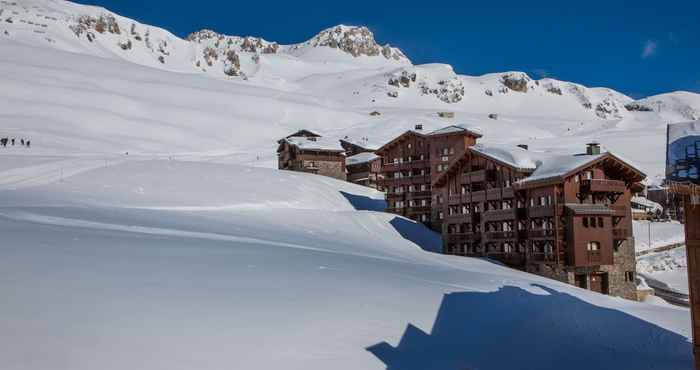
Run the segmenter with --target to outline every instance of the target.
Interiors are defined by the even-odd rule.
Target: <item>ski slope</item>
[[[688,310],[635,302],[605,296],[477,259],[441,255],[427,251],[440,247],[439,237],[410,220],[376,211],[384,206],[381,192],[324,177],[236,165],[131,157],[39,185],[30,183],[0,190],[0,294],[4,296],[0,332],[13,334],[0,338],[0,368],[7,369],[262,369],[372,369],[517,368],[558,369],[564,356],[574,369],[631,367],[637,369],[692,369]],[[25,169],[36,177],[45,169],[38,163]],[[69,163],[76,158],[52,159]],[[505,348],[514,356],[501,356]],[[0,178],[14,169],[3,169]]]

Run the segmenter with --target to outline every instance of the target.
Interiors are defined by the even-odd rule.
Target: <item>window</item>
[[[551,195],[547,195],[547,205],[552,205],[552,197]]]
[[[636,281],[635,280],[635,275],[634,271],[626,271],[625,274],[625,281],[630,282]]]
[[[425,207],[426,205],[427,207],[427,201],[426,199],[422,199],[421,202],[421,206]]]
[[[394,158],[393,161],[394,164],[398,164],[398,158]]]
[[[438,214],[438,219],[442,220],[443,218],[444,220],[444,214],[441,210]]]
[[[449,149],[449,154],[454,154],[454,148],[452,147],[450,148]]]
[[[595,252],[600,250],[600,243],[596,241],[592,241],[587,243],[587,250],[590,252]]]
[[[592,171],[586,171],[585,173],[585,177],[587,180],[591,180],[593,178],[593,174]]]
[[[534,198],[530,198],[530,207],[534,207],[535,205],[535,200]]]
[[[582,219],[582,223],[584,227],[588,228],[589,226],[588,217],[583,217]]]
[[[449,155],[449,149],[447,148],[443,148],[442,153],[444,155]]]
[[[510,243],[504,243],[503,245],[503,249],[504,253],[512,253],[513,251],[513,245]]]
[[[600,228],[604,227],[603,219],[602,217],[598,217],[598,227],[602,227]]]
[[[441,161],[445,162],[449,161],[449,157],[447,156],[442,156],[441,159]]]
[[[412,148],[412,144],[410,143],[408,143],[407,146],[408,149],[411,149]]]
[[[541,206],[545,206],[546,204],[546,198],[544,196],[540,196],[539,199],[539,205]]]

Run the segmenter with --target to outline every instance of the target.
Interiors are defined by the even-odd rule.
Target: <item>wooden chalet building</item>
[[[381,157],[381,175],[383,179],[379,183],[386,193],[388,212],[398,214],[423,223],[436,230],[440,230],[440,220],[436,218],[432,206],[432,183],[441,172],[446,170],[450,161],[464,153],[469,146],[474,145],[480,134],[461,126],[451,126],[429,133],[423,133],[422,125],[416,125],[415,130],[408,130],[380,148],[375,153]]]
[[[434,208],[442,227],[444,253],[468,256],[490,257],[510,266],[572,284],[601,293],[636,299],[634,242],[632,235],[630,200],[631,194],[639,189],[639,182],[645,178],[644,174],[611,153],[601,153],[598,144],[589,144],[585,155],[552,155],[527,151],[526,147],[471,146],[438,175],[433,184]]]
[[[328,140],[315,133],[308,130],[301,130],[278,141],[278,169],[312,173],[331,177],[346,181],[345,151],[337,140]]]
[[[376,164],[373,170],[372,164],[378,162],[379,158],[374,152],[362,152],[346,158],[347,177],[347,181],[361,185],[371,187],[377,189],[377,172],[372,172],[377,170]]]
[[[378,156],[374,153],[378,146],[370,143],[369,138],[365,137],[358,139],[353,139],[347,136],[339,141],[345,152],[347,157],[346,161],[347,181],[352,182],[357,184],[379,189],[378,183],[380,168],[380,161]]]

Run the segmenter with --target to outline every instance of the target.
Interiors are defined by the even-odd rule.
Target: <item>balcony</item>
[[[537,207],[533,207],[529,208],[528,214],[530,218],[550,217],[554,216],[554,207],[552,206],[535,206]]]
[[[554,235],[554,230],[552,229],[537,229],[535,230],[530,230],[528,233],[528,237],[531,238],[543,238],[548,239],[553,237]]]
[[[484,212],[484,220],[487,221],[510,220],[513,220],[515,217],[515,209],[502,209],[500,210],[490,210]]]
[[[406,193],[408,199],[409,198],[424,198],[432,196],[430,191],[416,191],[410,192],[410,191]]]
[[[492,240],[511,239],[515,239],[515,232],[511,231],[494,231],[492,232],[486,232],[485,234],[486,238]]]
[[[548,262],[555,261],[555,254],[553,253],[529,253],[527,257],[528,260],[532,262]]]
[[[453,205],[458,205],[463,203],[468,200],[468,198],[466,194],[464,197],[458,194],[456,195],[449,195],[448,198],[448,204]]]
[[[591,179],[587,180],[582,180],[580,183],[580,193],[624,193],[626,190],[626,184],[622,181],[617,180],[595,179]]]
[[[486,170],[481,169],[483,170],[478,170],[463,174],[463,182],[468,183],[482,182],[486,180]]]

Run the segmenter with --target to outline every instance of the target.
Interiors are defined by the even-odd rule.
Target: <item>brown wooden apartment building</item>
[[[379,148],[375,153],[381,157],[381,177],[380,186],[386,191],[387,211],[410,218],[436,230],[441,230],[440,221],[436,216],[436,211],[432,206],[432,183],[442,171],[446,170],[450,161],[464,153],[468,147],[475,144],[477,138],[482,137],[479,133],[461,126],[449,126],[439,130],[428,133],[424,133],[421,125],[416,125],[415,130],[409,130]]]
[[[487,257],[498,260],[510,266],[606,294],[636,299],[634,240],[632,234],[630,199],[632,192],[638,190],[644,174],[611,153],[601,153],[598,144],[589,144],[586,154],[562,156],[531,152],[522,147],[472,146],[439,175],[433,185],[434,201],[442,227],[444,253],[457,255]]]

